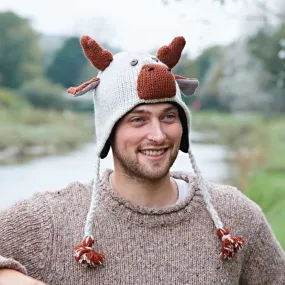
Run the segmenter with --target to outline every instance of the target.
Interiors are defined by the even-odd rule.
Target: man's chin
[[[166,178],[167,173],[162,174],[164,175],[158,174],[153,174],[141,173],[139,174],[138,174],[136,178],[139,180],[147,182],[154,183],[154,182],[162,180],[165,176]]]
[[[145,155],[141,153],[137,154],[136,159],[130,159],[121,155],[116,154],[117,159],[120,164],[120,167],[127,175],[132,177],[132,178],[144,181],[155,181],[163,179],[165,176],[169,174],[169,171],[176,158],[177,154],[172,156],[169,148],[166,153],[163,157],[155,159],[150,158]]]
[[[139,169],[141,170],[137,172],[136,175],[139,179],[139,177],[144,179],[147,180],[156,181],[154,180],[159,180],[163,179],[166,175],[168,175],[170,167],[158,167],[160,168],[152,167],[144,167]]]

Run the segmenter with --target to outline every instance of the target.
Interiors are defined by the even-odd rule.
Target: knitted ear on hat
[[[184,37],[175,37],[172,41],[167,47],[167,45],[163,46],[158,50],[157,57],[160,61],[166,64],[169,68],[173,68],[178,62],[181,56],[182,51],[186,43]],[[174,75],[175,79],[178,84],[180,89],[184,95],[192,95],[196,92],[195,91],[199,84],[198,80],[195,78],[188,78],[178,75]]]
[[[96,88],[99,84],[101,79],[96,77],[76,87],[72,87],[68,88],[67,92],[71,94],[75,97],[80,96],[91,90]]]
[[[181,56],[182,51],[186,43],[185,38],[181,36],[179,37],[175,37],[169,45],[162,46],[158,51],[157,54],[157,58],[162,62],[172,69],[178,62]]]
[[[198,79],[194,78],[188,78],[178,75],[174,75],[175,78],[177,83],[178,83],[180,89],[184,95],[194,95],[197,88],[199,84],[199,83]]]
[[[110,51],[105,49],[98,44],[95,40],[90,37],[86,35],[82,36],[80,41],[85,55],[93,65],[93,66],[97,68],[98,70],[103,71],[108,67],[113,60],[113,56],[111,52]]]

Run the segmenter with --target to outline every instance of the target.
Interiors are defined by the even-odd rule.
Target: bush
[[[5,109],[19,109],[26,108],[30,105],[24,99],[19,97],[13,89],[7,88],[0,88],[0,108]]]
[[[61,110],[65,109],[68,105],[68,103],[63,94],[64,90],[60,85],[54,84],[43,78],[39,78],[41,79],[36,79],[28,82],[23,85],[19,92],[21,97],[28,101],[30,104],[36,108]]]

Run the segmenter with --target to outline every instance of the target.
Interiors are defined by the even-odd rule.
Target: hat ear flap
[[[177,83],[182,93],[187,96],[188,95],[194,95],[195,92],[199,84],[199,83],[198,79],[194,78],[186,78],[178,75],[174,75]]]
[[[100,82],[100,78],[96,77],[76,87],[71,87],[66,91],[70,94],[76,97],[76,96],[80,96],[83,95],[89,91],[96,88],[99,84]]]

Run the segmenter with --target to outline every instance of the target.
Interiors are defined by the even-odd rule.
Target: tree
[[[0,86],[15,88],[20,87],[24,81],[29,80],[34,77],[42,74],[42,69],[40,65],[40,51],[37,44],[37,35],[32,29],[28,20],[29,19],[22,18],[12,12],[2,12],[0,15],[0,40],[1,38],[0,47]]]
[[[24,98],[19,97],[16,91],[17,90],[15,90],[8,88],[0,88],[0,109],[16,109],[20,110],[19,109],[29,108],[29,106],[28,102],[23,99]]]
[[[215,53],[211,60],[211,64],[209,66],[205,71],[205,73],[203,76],[203,82],[199,93],[201,97],[201,103],[203,109],[213,109],[221,111],[229,111],[229,106],[227,106],[221,97],[220,82],[224,75],[224,70],[226,66],[229,47],[219,47],[219,52]],[[214,47],[215,51],[218,47]],[[207,49],[205,54],[208,54]]]
[[[68,88],[75,85],[79,84],[79,78],[82,72],[83,68],[87,61],[83,53],[78,37],[71,37],[66,40],[61,48],[56,52],[54,57],[51,63],[48,67],[46,71],[46,75],[49,79],[55,83],[59,83],[65,87]]]
[[[220,53],[220,52],[222,48],[218,46],[213,46],[204,50],[200,56],[199,56],[195,59],[197,75],[196,75],[199,79],[200,83],[203,83],[207,74],[209,70],[219,57]]]
[[[45,109],[52,109],[61,110],[67,107],[68,103],[64,96],[64,92],[63,88],[59,85],[53,84],[46,79],[43,78],[39,78],[25,83],[19,91],[20,97],[24,99],[30,103],[30,104],[36,108]]]
[[[267,92],[271,94],[271,103],[270,108],[281,111],[285,111],[285,22],[282,22],[277,29],[262,29],[249,39],[248,46],[249,51],[261,62],[263,68],[269,75],[268,80],[264,82],[264,88]],[[264,47],[261,49],[260,47]]]
[[[213,46],[204,50],[199,56],[194,59],[189,59],[187,56],[183,55],[177,66],[174,68],[173,73],[182,75],[186,77],[195,77],[200,81],[200,86],[197,91],[197,95],[201,94],[204,89],[205,82],[207,79],[208,75],[212,70],[213,65],[215,65],[216,61],[219,60],[220,54],[223,48],[219,46]],[[212,92],[203,92],[203,96],[200,100],[202,104],[202,108],[217,108],[218,102],[216,96],[213,96]],[[187,105],[191,105],[195,100],[197,100],[196,96],[192,96],[188,97],[182,97]]]

